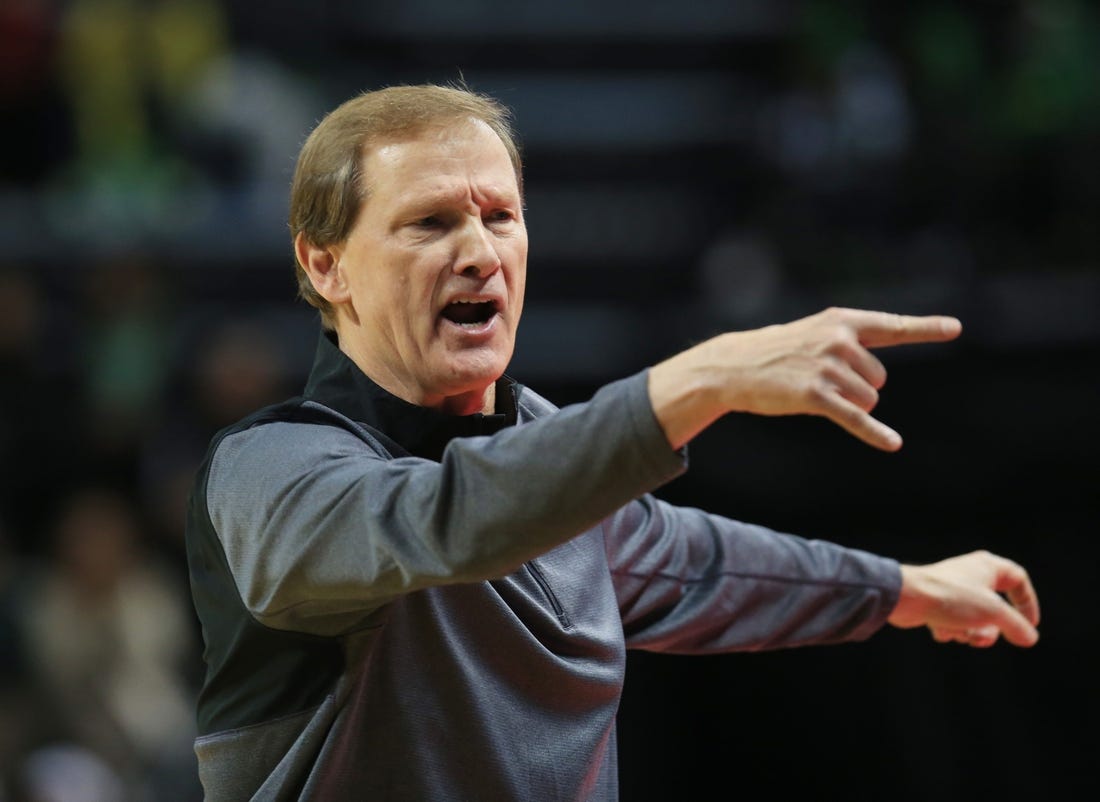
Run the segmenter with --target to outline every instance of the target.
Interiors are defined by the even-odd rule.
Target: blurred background
[[[690,471],[658,493],[669,500],[922,563],[984,546],[1030,568],[1046,615],[1037,648],[974,650],[935,644],[926,633],[886,630],[863,644],[769,653],[699,657],[631,655],[619,726],[623,801],[774,798],[898,800],[1065,799],[1092,782],[1098,707],[1095,596],[1100,381],[1100,4],[1087,0],[892,3],[773,0],[483,2],[315,0],[1,0],[0,10],[0,802],[200,800],[192,755],[193,696],[201,675],[201,638],[191,609],[182,548],[182,505],[207,440],[220,427],[301,387],[316,342],[317,318],[296,296],[285,211],[296,149],[321,115],[357,92],[395,83],[464,81],[513,107],[525,152],[531,253],[525,317],[511,374],[561,405],[588,398],[595,389],[721,331],[784,322],[834,304],[960,316],[966,331],[956,343],[879,351],[891,374],[877,415],[907,438],[901,453],[879,454],[820,419],[726,417],[692,443]]]

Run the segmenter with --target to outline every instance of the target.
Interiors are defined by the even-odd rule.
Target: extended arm
[[[581,533],[633,499],[684,471],[684,457],[668,448],[650,408],[644,375],[633,376],[601,389],[590,401],[485,437],[457,438],[448,446],[440,463],[412,457],[388,459],[342,426],[272,420],[225,435],[214,451],[190,540],[207,544],[212,566],[222,551],[235,587],[252,616],[269,627],[329,635],[362,625],[368,615],[396,596],[431,586],[494,579]]]
[[[869,349],[900,344],[949,341],[959,335],[962,326],[956,318],[940,316],[917,317],[853,309],[833,308],[790,323],[718,335],[651,368],[649,386],[654,412],[673,448],[681,447],[718,418],[732,411],[768,415],[814,414],[828,418],[868,444],[892,452],[901,447],[901,436],[868,414],[878,403],[878,392],[886,382],[886,370]]]
[[[894,452],[903,444],[899,434],[871,416],[887,377],[884,366],[869,350],[876,347],[953,340],[962,330],[958,319],[942,316],[917,317],[853,309],[833,308],[791,323],[719,335],[662,362],[650,371],[649,388],[655,414],[671,445],[681,447],[722,415],[736,411],[767,415],[811,414],[826,417],[869,445]],[[1001,635],[1017,646],[1031,646],[1038,640],[1039,602],[1026,571],[1014,562],[983,550],[922,566],[902,565],[902,591],[889,622],[901,628],[928,626],[936,640],[965,642],[975,646],[991,646]]]

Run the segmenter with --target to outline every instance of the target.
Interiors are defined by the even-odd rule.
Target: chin
[[[495,353],[491,355],[466,355],[462,358],[448,360],[447,368],[441,373],[448,378],[440,382],[441,386],[445,385],[449,388],[444,394],[449,396],[479,391],[483,391],[499,379],[507,367],[509,360],[505,355]]]

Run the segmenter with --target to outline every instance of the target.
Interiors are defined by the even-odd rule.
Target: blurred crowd
[[[156,270],[136,257],[88,269],[73,297],[45,290],[42,273],[8,264],[0,270],[0,447],[4,475],[0,495],[0,800],[199,800],[192,747],[200,642],[188,595],[182,526],[191,480],[211,433],[252,409],[286,394],[287,368],[273,333],[258,323],[236,317],[205,326],[201,344],[178,334]]]
[[[182,217],[246,184],[254,190],[268,176],[280,184],[268,188],[282,201],[286,164],[272,165],[273,152],[284,160],[307,121],[273,63],[230,46],[225,4],[212,0],[5,0],[0,7],[0,190],[16,191],[53,225],[28,232],[3,230],[4,243],[40,238],[41,253],[0,259],[0,802],[189,802],[202,798],[194,762],[194,697],[202,670],[200,636],[190,603],[182,528],[191,479],[212,433],[250,410],[287,394],[288,363],[273,329],[242,314],[222,316],[186,302],[163,253],[136,244],[165,220]],[[107,234],[110,246],[96,251],[65,247],[66,237],[97,231]],[[281,104],[280,125],[264,118]]]

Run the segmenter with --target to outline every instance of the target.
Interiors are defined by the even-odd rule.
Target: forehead
[[[518,186],[512,161],[504,144],[496,133],[482,121],[470,119],[427,128],[399,138],[382,141],[366,149],[363,160],[369,198],[385,198],[391,201],[455,192],[465,187],[496,196],[518,197]]]

